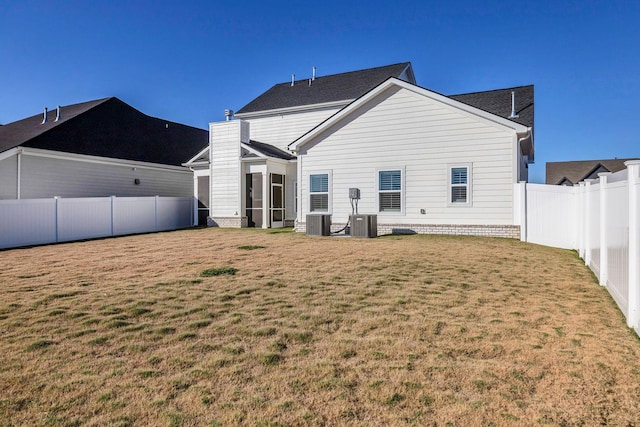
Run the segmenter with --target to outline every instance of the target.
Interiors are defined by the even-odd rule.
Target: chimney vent
[[[41,124],[45,124],[47,122],[48,108],[46,107],[44,108],[43,117],[43,122],[42,120]]]
[[[515,91],[513,91],[511,92],[512,104],[512,109],[511,114],[508,118],[512,119],[517,118],[520,116],[516,113],[515,102]]]
[[[226,121],[230,121],[234,114],[234,111],[229,109],[225,109],[224,112],[226,119]]]
[[[316,68],[314,65],[312,68],[312,80],[315,80],[316,78]]]
[[[291,81],[291,86],[293,87],[295,83],[295,74],[292,74]]]
[[[55,122],[57,122],[61,120],[61,107],[59,104],[57,107],[56,117]]]

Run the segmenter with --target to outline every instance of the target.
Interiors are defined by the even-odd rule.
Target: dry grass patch
[[[531,245],[512,240],[441,236],[390,236],[371,240],[316,238],[286,232],[204,229],[91,241],[1,252],[3,297],[0,303],[0,352],[0,425],[254,425],[258,426],[373,425],[634,425],[639,418],[640,342],[625,326],[624,320],[607,293],[572,252]]]

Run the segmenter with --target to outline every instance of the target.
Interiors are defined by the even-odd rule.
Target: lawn
[[[640,340],[628,328],[613,301],[574,252],[533,245],[507,239],[441,236],[391,236],[374,239],[325,238],[260,230],[201,229],[0,251],[2,296],[0,306],[0,425],[93,426],[234,426],[368,426],[637,425],[640,414]]]

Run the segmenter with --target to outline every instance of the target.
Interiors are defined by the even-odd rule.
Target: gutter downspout
[[[528,139],[531,139],[532,135],[532,129],[530,128],[528,128],[527,133],[522,137],[518,139],[518,144],[521,145],[522,143],[523,142]],[[533,146],[532,144],[532,148],[533,150]],[[528,158],[530,157],[528,156],[527,156]],[[526,162],[529,163],[529,161]],[[533,161],[532,163],[534,163]]]
[[[17,153],[17,180],[16,193],[16,197],[19,201],[21,198],[21,167],[23,150],[19,149]]]

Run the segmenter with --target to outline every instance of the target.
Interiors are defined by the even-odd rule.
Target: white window
[[[329,212],[330,200],[330,173],[318,173],[310,175],[309,192],[309,212]]]
[[[394,169],[392,170],[378,170],[378,212],[403,212],[403,173],[402,169]]]
[[[448,205],[458,205],[467,206],[471,205],[471,164],[461,164],[459,165],[449,165],[448,170]]]

